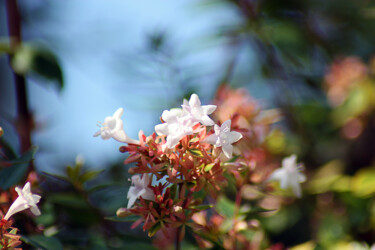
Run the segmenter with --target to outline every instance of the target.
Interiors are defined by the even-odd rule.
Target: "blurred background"
[[[314,239],[325,249],[333,244],[334,239],[349,239],[370,244],[374,238],[375,218],[375,204],[372,198],[375,191],[374,161],[375,157],[375,89],[374,85],[375,61],[375,3],[367,0],[298,1],[261,0],[127,1],[116,0],[98,1],[77,1],[19,0],[23,48],[12,48],[13,57],[10,61],[6,55],[9,44],[7,13],[5,1],[0,2],[0,60],[0,126],[5,130],[4,139],[20,152],[20,141],[15,124],[17,105],[12,69],[25,77],[29,108],[33,118],[31,143],[38,146],[35,167],[38,172],[63,173],[66,165],[73,164],[77,155],[82,155],[89,169],[101,170],[111,166],[120,165],[124,157],[118,151],[120,144],[114,140],[104,141],[92,136],[98,129],[96,123],[111,115],[120,107],[124,108],[124,129],[131,137],[137,138],[140,128],[147,135],[153,132],[163,110],[180,106],[182,98],[196,92],[204,104],[212,103],[220,86],[226,85],[247,90],[262,109],[277,108],[284,118],[277,123],[265,142],[268,151],[277,158],[295,153],[303,161],[312,184],[306,187],[311,195],[279,216],[278,225],[267,222],[271,241],[290,246]],[[309,230],[299,230],[305,223],[310,224]],[[123,186],[116,194],[127,193]],[[115,203],[109,212],[114,212],[119,203]],[[328,177],[320,182],[315,180],[319,177]],[[349,179],[355,184],[349,185]]]

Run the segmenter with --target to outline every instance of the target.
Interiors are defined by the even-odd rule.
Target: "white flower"
[[[234,131],[230,131],[231,125],[231,120],[226,120],[219,128],[219,126],[215,124],[214,129],[215,133],[210,135],[204,139],[204,142],[215,145],[217,147],[222,147],[222,150],[227,158],[232,158],[233,148],[232,144],[236,142],[242,138],[242,134],[238,132]]]
[[[190,116],[185,115],[184,111],[180,109],[174,109],[168,110],[163,111],[162,118],[166,123],[159,124],[155,126],[155,131],[159,134],[163,135],[167,135],[167,141],[166,146],[171,149],[175,147],[179,142],[181,138],[187,135],[193,134],[193,127],[194,123]]]
[[[129,199],[127,208],[131,208],[139,197],[141,197],[144,199],[150,200],[154,200],[154,194],[153,190],[148,187],[150,183],[151,179],[149,175],[145,174],[144,173],[142,178],[141,180],[140,175],[136,175],[132,176],[132,184],[135,186],[131,186],[129,189],[127,197]]]
[[[38,203],[41,197],[42,196],[36,195],[31,193],[30,188],[30,184],[28,181],[23,188],[22,190],[18,187],[15,188],[15,189],[19,196],[17,198],[12,204],[5,216],[4,219],[7,220],[14,214],[27,209],[30,208],[31,212],[35,215],[37,216],[41,214],[41,213],[36,204]]]
[[[297,159],[296,155],[291,155],[291,156],[283,159],[282,164],[282,168],[277,169],[273,172],[269,178],[269,180],[276,180],[280,182],[280,187],[283,189],[292,188],[293,192],[297,197],[301,197],[301,190],[300,183],[304,182],[306,179],[305,175],[301,172],[301,164],[297,164],[296,159]]]
[[[128,136],[123,129],[123,121],[119,118],[122,116],[123,112],[123,108],[118,108],[120,109],[117,109],[113,116],[109,116],[105,118],[104,123],[99,122],[98,125],[101,129],[95,133],[94,136],[95,137],[100,135],[103,140],[107,140],[111,138],[112,138],[120,142],[127,143],[135,144],[139,144],[139,141],[133,139]]]
[[[189,101],[184,100],[182,107],[184,111],[190,115],[191,115],[193,123],[194,122],[199,122],[203,124],[203,125],[210,126],[214,125],[214,122],[208,115],[214,112],[216,108],[216,105],[205,105],[201,106],[201,103],[199,98],[197,94],[192,94]]]

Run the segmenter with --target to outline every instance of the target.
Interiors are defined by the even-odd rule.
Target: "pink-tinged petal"
[[[213,126],[215,124],[213,120],[206,115],[202,117],[201,117],[200,121],[203,125],[208,126]]]
[[[202,109],[204,113],[208,115],[212,113],[216,110],[217,106],[215,105],[205,105],[201,107],[203,108]]]
[[[197,94],[192,94],[190,98],[189,103],[190,107],[196,107],[201,105],[201,103]]]
[[[142,182],[142,185],[144,188],[148,187],[149,183],[150,185],[151,179],[150,175],[146,174],[143,174],[141,182]]]
[[[232,159],[233,147],[233,146],[229,144],[225,145],[222,146],[222,150],[226,157],[230,159],[231,157]]]
[[[164,124],[159,124],[155,126],[155,130],[158,135],[168,135],[169,133],[169,128],[168,123],[162,123]]]
[[[202,141],[205,143],[206,143],[210,144],[215,145],[218,137],[216,134],[212,134],[208,136]]]
[[[152,189],[148,188],[146,190],[145,188],[145,193],[142,195],[141,196],[143,199],[150,200],[154,201],[155,199],[155,195]]]
[[[117,109],[113,115],[113,118],[118,119],[123,115],[123,110],[124,112],[123,108],[118,108],[120,109]]]
[[[231,131],[228,136],[228,140],[230,144],[234,143],[238,141],[243,137],[241,133],[235,131]]]

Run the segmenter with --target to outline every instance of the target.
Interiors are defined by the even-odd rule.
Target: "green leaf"
[[[27,172],[30,161],[32,160],[37,149],[37,147],[33,146],[32,148],[19,158],[8,162],[12,164],[12,166],[8,167],[5,168],[0,171],[0,188],[4,190],[6,190],[20,182]]]
[[[60,90],[64,87],[63,78],[63,74],[57,59],[55,55],[50,51],[44,48],[33,46],[27,45],[29,46],[23,46],[16,50],[11,62],[14,71],[19,74],[25,75],[31,72],[50,80],[57,82],[58,86]]]
[[[216,205],[216,209],[219,214],[223,216],[228,218],[232,218],[234,214],[235,206],[234,202],[230,201],[229,199],[224,196],[221,196],[217,201]]]
[[[372,196],[375,192],[375,168],[366,168],[358,171],[357,172],[352,179],[352,189],[355,195],[359,196],[360,197],[367,197]]]
[[[212,164],[209,164],[204,167],[204,171],[207,172],[209,172],[215,165],[215,163],[210,163]]]
[[[115,216],[105,217],[106,221],[107,220],[118,222],[133,222],[139,219],[141,217],[137,215],[128,215],[130,216],[122,217]]]
[[[194,155],[194,156],[199,157],[203,157],[203,153],[198,149],[191,149],[188,151]]]
[[[89,171],[88,171],[81,175],[79,179],[83,183],[87,181],[91,180],[96,177],[96,176],[104,171],[105,170],[91,170]]]
[[[211,204],[207,204],[209,205],[203,205],[191,206],[191,208],[196,209],[198,209],[200,211],[209,209],[213,207],[213,205]]]
[[[155,235],[161,227],[161,223],[159,222],[155,224],[149,229],[148,236],[151,237]]]
[[[55,237],[48,237],[41,235],[33,235],[31,236],[22,236],[21,240],[22,240],[26,243],[38,249],[42,249],[49,250],[53,249],[54,250],[62,250],[63,248],[63,246],[59,240]]]

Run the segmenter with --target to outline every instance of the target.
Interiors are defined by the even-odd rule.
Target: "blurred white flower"
[[[131,186],[129,189],[127,197],[129,201],[128,200],[128,204],[127,208],[131,208],[139,197],[141,197],[144,199],[150,200],[154,200],[155,199],[153,190],[152,189],[148,187],[151,181],[151,177],[147,174],[143,174],[143,176],[141,180],[140,175],[136,175],[132,176],[132,184],[135,186]]]
[[[17,198],[12,204],[4,217],[5,220],[7,220],[14,214],[19,212],[30,208],[31,212],[38,217],[41,213],[36,204],[38,203],[41,197],[42,196],[36,195],[31,193],[30,188],[30,184],[28,181],[23,188],[22,190],[18,187],[15,188],[15,189],[19,196]]]
[[[297,159],[296,155],[292,155],[289,157],[287,157],[283,159],[282,164],[282,168],[277,169],[273,172],[269,178],[270,181],[275,180],[280,182],[280,188],[285,189],[292,188],[293,192],[295,196],[300,198],[302,194],[300,184],[301,183],[307,180],[306,179],[305,175],[301,172],[302,164],[297,164],[296,159],[297,161]]]
[[[100,135],[103,140],[107,140],[111,138],[112,138],[120,142],[127,143],[135,144],[139,144],[139,141],[133,139],[128,136],[123,129],[123,121],[119,118],[122,116],[123,112],[123,108],[118,108],[115,113],[111,116],[106,117],[103,123],[99,122],[98,125],[101,129],[95,133],[94,136],[95,137]]]
[[[182,107],[185,112],[191,116],[193,122],[199,122],[206,126],[210,126],[214,125],[214,122],[208,115],[212,113],[216,110],[216,105],[205,105],[201,106],[201,103],[199,98],[197,94],[192,94],[189,101],[185,100],[184,101]]]
[[[233,153],[233,148],[232,144],[236,142],[242,138],[242,134],[238,132],[234,131],[230,131],[231,125],[231,120],[226,120],[219,128],[219,126],[215,124],[214,129],[215,133],[210,135],[204,139],[203,143],[204,142],[211,144],[212,144],[217,147],[222,147],[223,152],[227,158],[231,158]]]
[[[167,139],[166,146],[171,149],[175,147],[179,142],[181,138],[187,135],[193,134],[193,127],[194,123],[190,116],[185,115],[184,111],[180,109],[174,109],[168,110],[163,111],[162,118],[166,123],[159,124],[155,126],[155,131],[160,135],[167,135]]]

